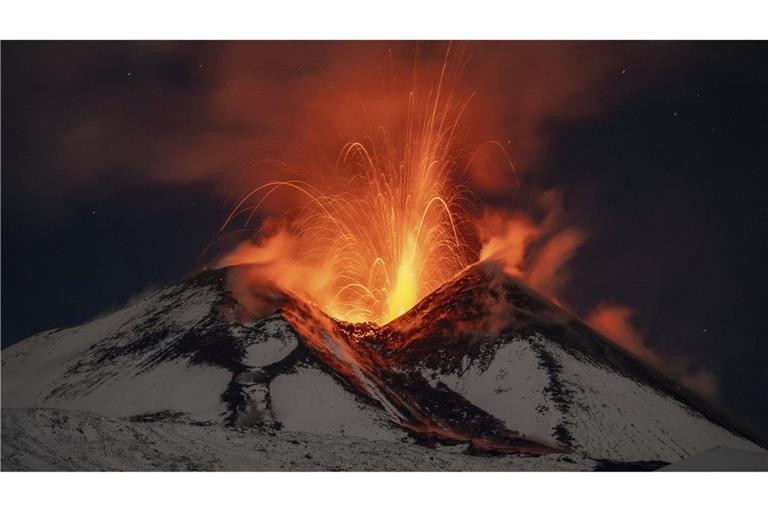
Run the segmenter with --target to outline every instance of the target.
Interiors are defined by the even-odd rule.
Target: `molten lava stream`
[[[295,299],[287,302],[280,310],[312,354],[327,368],[331,369],[341,381],[385,411],[392,422],[407,431],[420,442],[468,443],[474,451],[539,455],[564,452],[562,449],[546,446],[524,438],[500,425],[498,421],[453,395],[451,405],[445,413],[441,413],[445,392],[435,390],[417,374],[410,373],[408,378],[403,378],[402,368],[398,368],[381,352],[380,348],[393,343],[400,333],[386,327],[381,328],[370,324],[351,324],[336,321],[302,301]],[[452,416],[457,406],[462,410],[456,419]]]

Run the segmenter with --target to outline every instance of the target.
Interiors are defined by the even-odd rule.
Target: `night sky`
[[[583,317],[604,301],[630,306],[639,331],[655,351],[711,372],[719,383],[715,403],[739,420],[768,436],[768,350],[764,341],[763,295],[768,283],[765,270],[768,168],[768,45],[760,43],[469,43],[466,82],[481,99],[466,121],[479,135],[508,140],[508,151],[521,173],[520,189],[477,186],[487,205],[523,207],[544,190],[558,190],[568,219],[590,235],[571,261],[563,301]],[[376,79],[393,46],[395,59],[413,53],[413,43],[2,43],[2,344],[3,348],[41,330],[77,324],[120,307],[133,298],[193,273],[207,262],[199,256],[226,216],[227,195],[248,164],[270,145],[260,144],[282,122],[297,121],[322,94],[339,95]],[[444,44],[426,44],[421,51],[427,64],[444,50]]]

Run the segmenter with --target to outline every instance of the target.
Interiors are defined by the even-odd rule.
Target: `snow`
[[[225,412],[220,396],[233,376],[223,368],[202,365],[192,366],[186,358],[146,366],[146,362],[168,344],[211,312],[217,296],[212,289],[175,286],[156,293],[119,311],[96,319],[79,327],[45,332],[14,345],[2,352],[3,375],[2,398],[3,407],[59,407],[119,416],[147,413],[170,408],[183,411],[202,421],[214,421]],[[124,347],[137,340],[146,324],[157,330],[164,328],[170,333],[168,339],[161,339],[144,354],[127,356],[106,364],[93,364],[101,348]],[[156,320],[158,312],[165,313]]]
[[[291,353],[298,345],[298,340],[288,324],[279,316],[275,315],[262,320],[259,326],[264,335],[247,345],[243,363],[254,368],[260,368],[281,361]],[[245,328],[239,331],[232,329],[234,335],[243,335]]]
[[[424,368],[421,373],[433,383],[441,382],[471,402],[502,420],[508,428],[519,432],[531,439],[553,445],[560,444],[554,435],[556,426],[561,425],[572,436],[571,447],[594,458],[621,461],[678,461],[692,454],[717,446],[761,451],[760,447],[711,422],[695,411],[668,396],[586,358],[563,350],[559,345],[539,335],[526,338],[514,338],[497,350],[489,366],[485,369],[477,362],[473,362],[461,371],[453,374],[440,374]],[[567,398],[565,404],[558,404],[551,391],[552,379],[541,364],[540,355],[543,350],[560,366],[557,377]]]
[[[694,455],[682,461],[659,469],[663,471],[768,471],[768,453],[722,447],[717,447]]]
[[[563,367],[561,378],[573,396],[573,405],[563,418],[569,423],[569,429],[581,449],[594,457],[617,460],[661,460],[670,462],[677,461],[691,454],[720,445],[738,448],[761,450],[757,445],[733,434],[708,420],[695,411],[668,396],[616,373],[602,365],[590,364],[567,353],[553,343],[546,347]]]
[[[67,399],[50,398],[44,402],[47,407],[58,407],[99,413],[114,416],[126,416],[149,413],[169,409],[183,411],[198,421],[217,421],[226,411],[220,397],[231,379],[231,373],[223,369],[207,366],[191,366],[178,360],[160,364],[144,373],[123,372],[110,379],[109,385],[96,387],[93,391]]]
[[[2,409],[2,471],[42,470],[53,471],[239,471],[519,471],[523,470],[542,471],[562,470],[587,471],[595,468],[595,462],[577,455],[479,457],[441,451],[401,442],[377,441],[348,436],[256,429],[230,429],[218,426],[195,425],[185,421],[138,422],[75,411],[50,409]]]
[[[552,434],[558,419],[552,413],[556,406],[546,393],[541,392],[550,383],[546,372],[538,366],[538,359],[530,344],[523,340],[515,339],[499,349],[487,369],[483,369],[480,364],[469,364],[462,373],[439,375],[427,369],[422,370],[422,374],[434,385],[439,381],[471,402],[504,422],[507,428],[523,433],[530,439],[553,447],[559,444]]]
[[[761,451],[758,446],[730,432],[675,399],[575,350],[540,335],[498,334],[505,322],[480,319],[496,330],[481,338],[488,341],[490,352],[473,357],[459,347],[444,354],[454,372],[420,358],[397,370],[399,379],[414,370],[434,387],[443,385],[530,440],[572,452],[540,457],[470,457],[463,453],[467,445],[439,445],[434,450],[413,445],[401,412],[390,400],[394,389],[344,336],[332,331],[332,322],[302,317],[312,338],[297,338],[296,322],[278,314],[245,325],[226,318],[227,296],[215,281],[203,280],[166,288],[123,309],[78,327],[44,332],[2,351],[3,467],[26,469],[427,469],[593,469],[599,460],[615,462],[661,461],[676,462],[715,447]],[[135,415],[154,415],[165,419],[150,423],[126,420]],[[451,312],[451,295],[438,302]],[[501,307],[503,319],[512,313]]]
[[[321,370],[309,367],[299,368],[296,373],[281,375],[274,379],[271,385],[272,410],[276,420],[280,422],[285,430],[352,436],[369,439],[394,441],[403,437],[403,433],[398,433],[387,425],[387,417],[370,405],[363,403],[348,391],[332,377]]]
[[[46,331],[9,347],[2,352],[2,362],[3,376],[2,397],[3,407],[12,407],[40,405],[45,401],[46,395],[62,381],[67,369],[72,361],[97,343],[111,336],[122,324],[124,320],[142,312],[143,303],[128,307],[104,317],[99,318],[83,326],[67,329]]]

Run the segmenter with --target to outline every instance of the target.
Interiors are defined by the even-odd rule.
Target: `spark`
[[[410,309],[421,299],[463,269],[476,258],[467,235],[472,229],[470,215],[472,201],[458,177],[462,168],[456,152],[456,136],[461,116],[472,95],[456,101],[453,85],[464,63],[463,52],[453,55],[449,46],[438,80],[424,95],[411,90],[407,94],[405,123],[396,128],[381,126],[361,140],[349,142],[341,148],[335,168],[329,172],[303,173],[296,171],[300,179],[270,181],[247,191],[233,207],[221,228],[221,233],[239,219],[251,224],[256,214],[283,192],[288,191],[301,198],[300,207],[282,212],[279,231],[280,243],[269,244],[264,236],[256,249],[259,262],[274,261],[275,265],[264,265],[264,271],[272,281],[312,301],[332,317],[352,322],[387,323]]]

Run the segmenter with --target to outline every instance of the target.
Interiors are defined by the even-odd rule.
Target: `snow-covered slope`
[[[50,442],[51,410],[108,435],[126,421],[142,435],[209,436],[208,430],[245,436],[301,435],[320,450],[328,450],[328,439],[357,439],[361,443],[388,443],[393,446],[419,444],[447,452],[517,455],[518,467],[542,468],[534,454],[565,469],[581,469],[610,463],[648,463],[652,468],[716,446],[761,449],[724,419],[548,301],[488,263],[472,267],[386,327],[335,321],[310,305],[286,293],[263,301],[265,291],[254,285],[248,292],[256,297],[231,294],[232,270],[208,271],[80,327],[43,332],[2,351],[2,390],[3,422],[10,421],[19,428],[3,433],[3,465],[8,463],[4,447],[12,446],[17,461],[26,447]],[[64,442],[78,444],[78,434],[57,432]],[[257,315],[245,303],[273,304]],[[590,459],[593,465],[572,462]]]
[[[606,467],[600,463],[576,454],[555,454],[538,457],[509,456],[501,457],[479,457],[446,450],[436,450],[405,442],[378,441],[349,436],[284,431],[265,428],[231,429],[190,423],[180,418],[171,418],[160,421],[149,421],[145,418],[118,419],[90,413],[57,409],[3,409],[2,449],[2,471],[55,470],[80,471],[177,471],[509,471],[525,470],[542,471],[564,470],[573,471],[588,471]]]
[[[322,433],[348,433],[372,439],[395,439],[385,414],[345,388],[343,382],[323,370],[307,352],[289,324],[279,314],[247,323],[237,322],[238,304],[226,290],[226,271],[209,271],[185,283],[167,288],[119,311],[79,327],[43,332],[2,351],[2,408],[45,407],[86,411],[118,417],[170,412],[183,414],[192,421],[240,427],[267,422],[285,429]]]
[[[5,349],[2,353],[2,407],[63,407],[123,416],[171,408],[182,410],[199,420],[212,421],[226,413],[220,396],[230,381],[231,373],[225,364],[191,364],[205,359],[207,347],[209,352],[216,350],[215,331],[227,328],[215,321],[211,312],[223,300],[214,283],[203,278],[192,282],[170,287],[125,308],[81,326],[44,332]]]
[[[505,426],[543,444],[565,448],[597,458],[618,461],[676,461],[716,446],[762,450],[734,426],[703,403],[594,332],[580,321],[493,266],[488,264],[475,267],[445,286],[390,326],[397,341],[388,350],[391,364],[405,372],[419,373],[434,386],[444,385],[504,422]]]

